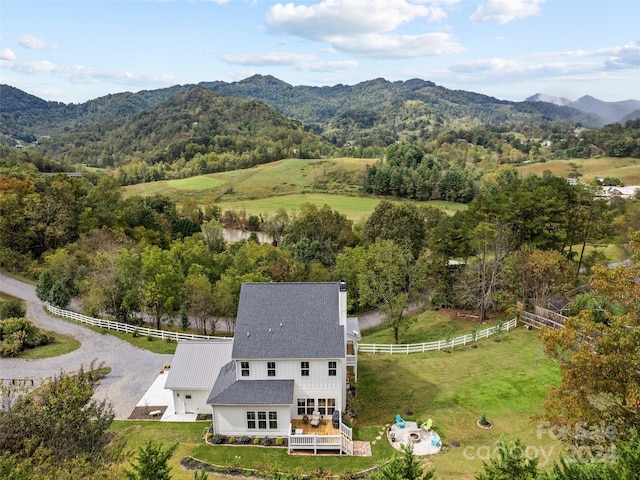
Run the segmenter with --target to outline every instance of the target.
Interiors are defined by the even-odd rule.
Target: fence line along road
[[[214,340],[222,342],[232,342],[234,337],[227,337],[209,336],[168,331],[137,326],[109,320],[105,320],[87,316],[76,312],[66,310],[47,304],[47,309],[53,314],[96,327],[127,333],[137,332],[140,336],[149,336],[162,339],[168,339],[176,341],[195,340]],[[450,340],[444,340],[415,344],[358,344],[358,351],[362,353],[415,353],[439,350],[469,343],[492,336],[502,331],[508,331],[517,326],[517,318],[478,332],[457,337]]]
[[[192,334],[161,330],[143,327],[107,320],[99,319],[63,309],[47,304],[47,309],[52,313],[59,316],[97,327],[127,333],[136,333],[142,336],[146,336],[177,341],[186,340],[214,340],[222,342],[231,342],[234,337],[223,337]]]
[[[358,344],[358,353],[403,353],[407,354],[412,353],[419,353],[444,349],[447,348],[452,348],[459,345],[465,345],[483,338],[487,338],[502,331],[507,331],[517,326],[517,318],[511,320],[478,332],[457,337],[453,339],[414,344]]]

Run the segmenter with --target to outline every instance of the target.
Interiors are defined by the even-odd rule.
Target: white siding
[[[258,405],[252,406],[217,406],[213,407],[213,416],[214,432],[222,435],[239,437],[244,436],[277,437],[286,437],[290,433],[289,429],[291,421],[289,406]],[[276,430],[268,429],[247,429],[247,411],[256,411],[277,412],[278,427]]]
[[[210,407],[206,402],[208,398],[209,392],[208,390],[174,390],[173,395],[174,405],[176,414],[194,413],[199,414],[210,414]],[[191,396],[191,398],[187,400],[187,396]]]

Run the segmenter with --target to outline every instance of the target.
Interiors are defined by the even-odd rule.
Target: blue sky
[[[350,85],[380,77],[394,81],[420,77],[451,89],[474,91],[509,100],[523,100],[535,92],[575,99],[587,94],[610,102],[640,97],[640,2],[636,0],[304,0],[283,1],[241,0],[0,0],[0,81],[47,100],[79,103],[111,93],[145,90],[204,81],[237,81],[255,74],[272,75],[293,85]]]

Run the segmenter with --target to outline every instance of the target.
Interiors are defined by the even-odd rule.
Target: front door
[[[184,409],[185,413],[194,413],[193,410],[193,404],[192,397],[191,395],[187,395],[185,396],[184,405]]]

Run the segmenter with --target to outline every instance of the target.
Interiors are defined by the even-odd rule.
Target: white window
[[[323,415],[332,415],[335,408],[335,398],[317,398],[318,406],[317,410]]]
[[[269,422],[269,429],[270,429],[274,430],[278,428],[277,419],[277,412],[273,411],[268,412]]]
[[[250,376],[250,373],[249,362],[243,362],[245,361],[241,362],[241,375],[242,377],[246,377]]]
[[[267,362],[267,373],[268,377],[275,377],[276,375],[276,362]]]
[[[306,399],[306,406],[307,404],[306,411],[307,415],[312,415],[315,410],[315,399],[313,398],[310,398]]]
[[[300,399],[297,399],[297,411],[298,415],[303,416],[306,412],[306,399],[302,398],[298,398]]]
[[[307,377],[310,375],[310,371],[309,362],[307,361],[302,361],[301,364],[301,376],[306,377]]]
[[[335,361],[329,361],[328,364],[328,375],[331,376],[337,376],[337,362]]]
[[[250,429],[255,429],[256,427],[256,413],[254,412],[247,412],[247,428]]]
[[[256,429],[265,430],[275,430],[278,428],[277,415],[277,411],[247,411],[247,428],[252,430]]]

